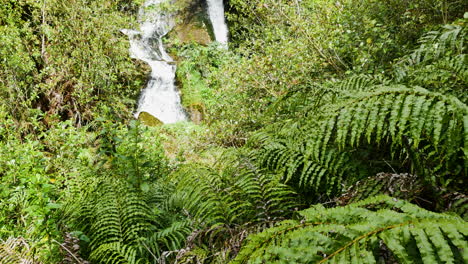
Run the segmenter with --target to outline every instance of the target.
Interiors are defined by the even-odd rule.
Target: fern
[[[348,188],[349,189],[336,200],[339,204],[343,205],[358,201],[381,194],[385,194],[399,199],[412,200],[417,198],[424,191],[424,187],[421,181],[414,175],[406,173],[400,174],[380,173],[373,177],[367,178],[357,182]]]
[[[419,48],[414,51],[410,56],[411,60],[410,63],[414,64],[418,64],[426,61],[438,59],[447,54],[448,51],[453,52],[455,56],[464,53],[464,47],[466,39],[466,28],[464,25],[450,24],[443,26],[441,31],[433,31],[429,32],[420,39],[420,44]]]
[[[276,100],[266,111],[266,116],[271,116],[273,120],[278,121],[291,118],[297,119],[318,114],[324,106],[338,102],[345,98],[354,97],[357,91],[369,91],[374,89],[381,85],[390,83],[385,77],[378,75],[352,75],[347,78],[338,80],[334,79],[318,84],[313,84],[309,87],[300,87],[291,90],[281,97]]]
[[[328,195],[338,190],[346,174],[353,170],[352,164],[348,163],[349,159],[347,152],[339,153],[333,150],[321,153],[318,155],[313,155],[310,151],[307,144],[293,144],[296,142],[286,142],[282,144],[277,141],[270,143],[266,143],[256,155],[261,165],[268,169],[275,171],[281,175],[284,183],[293,182],[298,183],[298,187],[307,187],[316,193],[322,190]]]
[[[426,87],[427,89],[450,94],[457,96],[461,100],[466,103],[468,99],[465,90],[468,83],[468,66],[466,54],[466,45],[468,40],[467,27],[467,19],[461,19],[451,24],[445,25],[438,30],[429,32],[419,40],[420,46],[410,54],[400,59],[394,68],[395,82]]]
[[[356,152],[357,148],[368,148],[373,152],[389,153],[389,158],[394,158],[409,159],[414,169],[421,177],[429,173],[443,175],[466,175],[468,147],[468,107],[454,97],[431,92],[421,88],[408,88],[401,86],[391,86],[381,87],[371,92],[364,92],[339,104],[329,106],[318,120],[316,116],[294,123],[286,122],[283,128],[258,132],[251,140],[250,146],[258,146],[254,156],[261,166],[281,175],[284,182],[306,189],[316,195],[321,194],[331,195],[340,191],[343,185],[348,185],[373,173],[372,163],[367,163],[363,156],[366,152]],[[362,171],[366,166],[368,171]],[[427,181],[436,181],[428,178]]]
[[[185,220],[183,221],[173,222],[170,226],[156,232],[149,237],[148,242],[147,249],[150,250],[153,255],[159,258],[163,255],[164,251],[172,251],[180,249],[184,247],[186,238],[192,231],[192,225],[191,221]]]
[[[454,216],[429,212],[407,202],[386,196],[379,196],[346,206],[329,209],[319,205],[300,212],[302,219],[285,221],[280,224],[261,233],[250,236],[241,251],[232,263],[376,263],[382,261],[404,263],[422,262],[427,263],[460,263],[468,261],[466,236],[468,235],[468,225],[461,219]]]
[[[335,200],[338,205],[345,205],[381,194],[385,194],[395,198],[402,199],[412,202],[424,207],[431,208],[431,210],[439,212],[449,212],[457,214],[466,221],[468,218],[468,197],[461,193],[448,190],[443,188],[425,184],[421,179],[414,175],[406,173],[397,174],[387,173],[380,173],[375,176],[364,179],[357,182],[351,186],[339,197]]]
[[[102,182],[98,188],[83,207],[80,215],[83,217],[82,228],[90,238],[90,250],[91,248],[90,260],[100,262],[108,259],[116,262],[114,263],[136,263],[138,259],[143,258],[146,254],[140,244],[141,237],[145,237],[152,227],[151,214],[150,210],[144,201],[136,191],[118,182],[114,183]]]
[[[457,99],[437,93],[433,93],[421,88],[392,87],[380,89],[372,93],[364,95],[334,110],[320,126],[320,134],[313,146],[316,155],[323,152],[331,145],[336,145],[339,149],[343,149],[347,146],[359,146],[364,138],[369,143],[373,142],[378,143],[390,139],[394,145],[415,149],[419,148],[422,141],[432,146],[437,151],[429,154],[424,158],[439,161],[445,161],[449,166],[458,161],[461,156],[466,162],[468,147],[468,129],[467,125],[468,115],[468,107]],[[451,168],[443,168],[449,172]],[[437,170],[441,168],[433,168]]]
[[[256,232],[290,216],[298,204],[295,198],[295,194],[290,187],[279,182],[277,175],[260,170],[247,158],[236,152],[227,151],[216,169],[198,165],[184,166],[172,175],[177,184],[177,188],[172,198],[173,204],[182,205],[186,213],[196,224],[199,228],[189,237],[189,247],[179,252],[178,258],[183,259],[187,258],[191,259],[201,248],[210,251],[210,257],[206,257],[208,261],[218,262],[222,259],[227,262],[237,251],[238,246],[248,232]]]
[[[21,238],[10,238],[5,241],[0,240],[0,264],[20,263],[25,264],[38,264],[40,263],[35,257],[32,249],[25,239]]]
[[[240,224],[250,222],[275,221],[283,216],[287,215],[289,210],[295,206],[294,200],[290,199],[295,194],[289,187],[278,182],[275,176],[258,169],[246,158],[239,157],[235,163],[231,163],[228,159],[223,160],[232,168],[226,167],[219,172],[202,166],[188,166],[183,168],[176,173],[178,184],[176,195],[183,203],[188,212],[200,222],[212,224]]]
[[[101,244],[93,250],[90,256],[90,259],[95,261],[99,263],[114,264],[122,264],[135,263],[135,264],[142,263],[146,262],[140,257],[138,253],[138,249],[134,246],[130,245],[126,245],[122,243],[118,242],[113,242],[111,243],[107,243]]]

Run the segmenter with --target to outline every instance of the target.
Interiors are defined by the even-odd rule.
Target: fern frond
[[[354,75],[346,78],[337,82],[332,82],[328,84],[334,89],[332,90],[336,90],[347,93],[348,97],[350,93],[353,93],[372,90],[375,87],[388,84],[390,82],[386,78],[380,75],[360,75]]]
[[[468,84],[468,58],[465,53],[454,57],[450,56],[440,59],[427,65],[422,65],[409,69],[406,77],[405,82],[411,85],[423,86],[430,90],[437,91],[446,94],[450,94],[459,98],[462,102],[467,103],[468,101],[468,96],[466,93],[466,88]]]
[[[90,259],[94,261],[108,261],[107,263],[135,263],[139,259],[145,259],[146,251],[139,243],[142,237],[146,237],[154,225],[152,221],[153,216],[148,206],[136,190],[124,183],[117,181],[111,183],[104,180],[94,192],[90,194],[80,213],[82,220],[82,230],[87,234],[90,239],[90,246],[91,252]]]
[[[463,103],[454,97],[428,91],[422,88],[409,88],[402,86],[392,86],[388,87],[378,87],[374,91],[361,93],[339,104],[333,105],[324,110],[322,117],[312,116],[297,122],[284,122],[284,126],[275,126],[255,133],[248,145],[258,147],[253,155],[260,166],[280,175],[284,183],[306,189],[315,195],[320,194],[328,195],[339,192],[342,187],[378,172],[370,168],[363,173],[362,168],[369,167],[365,159],[359,158],[357,148],[380,148],[390,148],[386,152],[390,159],[395,159],[395,155],[401,155],[400,160],[408,157],[414,170],[421,178],[426,174],[458,174],[467,168],[468,138],[468,107]]]
[[[460,263],[468,261],[468,256],[464,250],[468,245],[466,238],[468,231],[468,224],[459,218],[451,215],[432,213],[402,200],[398,200],[387,196],[379,196],[346,206],[328,209],[320,205],[301,212],[303,220],[288,220],[275,227],[268,229],[261,233],[250,236],[233,263],[355,263],[361,261],[365,263],[376,263],[386,257],[402,263],[422,262],[427,263]]]
[[[184,207],[190,214],[194,218],[201,223],[213,225],[226,224],[226,225],[246,223],[247,222],[262,222],[268,219],[272,221],[278,217],[288,214],[289,209],[293,207],[294,203],[290,199],[294,194],[291,189],[287,186],[278,182],[275,176],[266,174],[253,166],[253,164],[246,166],[247,163],[237,166],[231,163],[232,168],[227,168],[219,172],[200,166],[188,166],[179,170],[176,174],[178,185],[175,195],[183,201]]]
[[[424,189],[422,182],[414,175],[404,173],[400,174],[384,173],[379,173],[374,177],[370,177],[359,181],[355,183],[344,193],[337,199],[338,203],[342,205],[346,205],[350,203],[355,202],[381,194],[385,194],[399,199],[412,200],[416,198]]]
[[[154,256],[160,257],[163,251],[171,251],[183,248],[186,238],[192,231],[192,223],[187,220],[184,221],[174,222],[168,227],[158,231],[151,235],[148,241],[148,247],[152,252]]]
[[[380,75],[354,75],[344,79],[338,80],[333,79],[322,83],[319,85],[313,83],[310,87],[306,89],[302,87],[299,89],[289,91],[283,96],[277,99],[268,109],[266,113],[267,116],[271,116],[276,120],[282,120],[293,117],[293,118],[297,119],[319,113],[322,109],[322,107],[335,103],[345,98],[354,97],[357,92],[370,91],[376,89],[378,86],[388,84],[389,80]]]
[[[321,190],[325,191],[328,195],[339,189],[346,173],[351,171],[352,167],[349,161],[348,153],[344,152],[340,153],[332,149],[322,152],[316,153],[312,152],[313,148],[311,146],[316,142],[307,142],[306,144],[298,143],[288,143],[282,144],[277,141],[272,141],[266,144],[255,154],[261,165],[266,168],[280,174],[285,183],[291,182],[296,183],[300,187],[307,187],[312,188],[312,191],[317,192]]]
[[[25,264],[39,264],[40,262],[35,258],[31,247],[24,238],[8,238],[6,241],[0,240],[0,264],[20,263]]]
[[[465,47],[467,40],[467,32],[465,24],[466,19],[461,19],[458,24],[449,24],[442,26],[440,30],[436,31],[430,31],[420,38],[419,43],[420,43],[419,47],[415,50],[409,56],[405,57],[401,60],[400,64],[414,65],[433,60],[436,60],[444,56],[449,52],[454,56],[462,54],[465,52]]]
[[[97,191],[98,195],[94,201],[93,208],[90,217],[92,218],[90,227],[91,237],[91,246],[116,242],[122,242],[131,243],[139,238],[142,233],[148,232],[150,225],[149,226],[150,211],[146,204],[136,192],[121,186],[117,186],[107,183],[102,183]]]
[[[192,220],[197,229],[188,239],[188,244],[186,249],[178,251],[181,257],[198,256],[197,249],[204,248],[203,252],[210,252],[208,259],[214,263],[219,263],[223,259],[222,263],[233,257],[240,246],[240,242],[244,239],[247,233],[261,230],[292,215],[294,208],[298,206],[295,195],[291,187],[279,182],[278,176],[261,170],[247,157],[237,151],[225,151],[222,160],[215,168],[208,168],[204,166],[194,164],[184,166],[170,176],[176,184],[176,188],[172,198]]]
[[[123,244],[119,242],[109,243],[101,244],[94,250],[91,252],[90,259],[98,263],[115,264],[132,264],[145,263],[142,259],[138,257],[138,250],[133,246]]]
[[[461,19],[451,24],[442,26],[439,30],[428,32],[419,40],[420,46],[410,54],[400,59],[394,68],[395,81],[398,83],[404,82],[413,85],[423,86],[429,88],[433,86],[437,91],[448,92],[444,87],[456,87],[461,90],[453,95],[462,96],[468,80],[467,78],[468,72],[466,61],[466,46],[468,42],[467,25],[467,19]],[[443,87],[437,87],[440,83]]]
[[[446,160],[455,160],[467,151],[468,143],[465,138],[468,132],[466,125],[468,114],[468,107],[457,99],[453,97],[431,92],[421,88],[390,87],[378,89],[374,92],[363,95],[330,112],[322,124],[318,134],[317,142],[314,148],[317,153],[333,146],[343,149],[347,146],[360,146],[362,138],[366,137],[368,142],[380,143],[390,139],[394,145],[407,146],[417,149],[422,141],[429,142],[437,150],[438,158]],[[467,158],[466,153],[463,160]]]

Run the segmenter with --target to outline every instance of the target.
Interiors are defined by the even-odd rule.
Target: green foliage
[[[409,55],[402,58],[395,66],[395,76],[397,82],[404,82],[415,85],[420,85],[432,90],[451,94],[457,97],[466,104],[467,98],[465,91],[464,91],[468,82],[468,73],[466,51],[466,47],[468,39],[467,30],[467,19],[465,18],[443,26],[438,31],[431,31],[426,34],[419,40],[420,46]]]
[[[89,246],[91,251],[90,260],[98,262],[109,263],[138,263],[136,260],[142,257],[142,251],[139,244],[142,243],[141,238],[147,235],[151,229],[151,211],[139,194],[131,188],[126,188],[121,183],[113,184],[101,182],[92,195],[86,201],[80,214],[82,217],[81,221],[83,225],[82,230],[86,230],[85,234],[89,234],[90,240]]]
[[[0,191],[1,204],[0,217],[0,238],[5,240],[11,237],[24,237],[40,261],[55,263],[59,261],[59,242],[63,231],[73,227],[76,222],[72,221],[69,212],[74,212],[74,216],[81,218],[87,216],[86,214],[76,216],[81,206],[92,197],[102,203],[106,200],[99,200],[106,195],[114,203],[108,206],[111,211],[111,205],[118,206],[124,204],[129,211],[133,207],[143,206],[135,194],[135,189],[147,192],[156,180],[167,173],[167,162],[153,130],[143,127],[137,122],[132,122],[128,127],[119,124],[97,123],[78,129],[72,125],[71,121],[60,123],[38,136],[32,134],[23,140],[17,136],[13,119],[2,111],[1,116],[4,121],[0,126],[0,173],[2,180]],[[95,186],[104,178],[111,177],[118,182],[131,186],[127,196],[118,195],[124,200],[113,200],[117,192],[106,193]],[[108,218],[98,219],[92,229],[98,233],[97,229],[101,223],[109,232],[108,236],[110,240],[115,239],[116,235],[113,226],[105,225]],[[107,245],[115,245],[101,237],[107,246],[93,248],[96,252],[93,259],[112,255],[102,255],[110,250]],[[158,240],[160,250],[154,253],[158,254],[166,249],[164,242]],[[97,216],[109,214],[104,204]],[[134,221],[128,218],[129,231],[134,229]],[[164,229],[173,222],[164,222],[157,228]],[[95,188],[100,196],[91,196]],[[145,224],[154,223],[156,216],[152,214],[153,219]],[[183,234],[188,234],[190,230],[185,229]],[[130,212],[123,210],[122,216]],[[115,207],[113,213],[120,213]],[[149,208],[145,201],[144,208]],[[62,217],[65,211],[67,217]]]
[[[264,0],[260,1],[242,0],[229,1],[227,12],[234,51],[221,66],[215,78],[220,85],[214,86],[214,94],[218,103],[207,110],[208,120],[218,135],[223,136],[223,144],[230,146],[238,146],[244,144],[249,133],[283,117],[270,107],[293,91],[310,92],[314,86],[321,86],[325,82],[347,79],[351,76],[371,75],[389,77],[392,73],[394,61],[410,52],[418,46],[417,40],[423,32],[434,29],[441,23],[448,23],[462,16],[468,5],[460,1],[445,1],[427,0],[409,1],[399,0],[383,3],[376,1],[361,0],[331,1],[327,0],[319,1],[304,0],[300,1]],[[288,104],[292,108],[299,104],[306,103],[304,97],[298,96],[298,101]],[[421,86],[429,89],[425,83],[413,83],[409,86]],[[438,87],[448,87],[440,82]],[[293,108],[288,115],[295,113]],[[329,90],[337,90],[336,86]],[[322,94],[318,93],[316,99]],[[412,77],[407,80],[417,79]]]
[[[136,93],[141,87],[146,77],[142,70],[142,65],[133,63],[128,55],[128,40],[119,30],[133,26],[133,19],[127,11],[134,9],[134,4],[142,1],[102,1],[89,3],[80,0],[68,1],[35,1],[23,0],[19,1],[7,0],[0,8],[0,39],[3,44],[0,48],[0,57],[3,61],[0,65],[0,95],[11,113],[17,120],[26,121],[32,114],[30,108],[37,108],[46,113],[45,124],[57,119],[73,119],[78,125],[93,120],[105,104],[114,110],[114,116],[129,117]]]
[[[5,241],[0,240],[0,263],[14,263],[35,264],[40,263],[33,255],[31,251],[30,245],[22,238],[10,238]]]
[[[125,133],[115,136],[111,139],[115,141],[115,153],[111,153],[111,161],[115,171],[137,188],[147,192],[150,183],[155,181],[159,177],[164,176],[167,172],[167,162],[164,155],[164,151],[158,141],[158,137],[147,127],[142,126],[138,121],[131,121],[128,127],[128,130],[124,130]]]
[[[181,91],[182,97],[182,105],[191,113],[200,112],[202,120],[206,114],[206,109],[210,109],[217,104],[213,88],[220,85],[215,76],[219,68],[224,62],[228,55],[228,52],[216,43],[211,44],[207,47],[191,43],[183,46],[177,46],[177,55],[182,61],[177,68],[177,77],[178,85]]]
[[[358,148],[374,146],[373,149],[385,147],[390,155],[402,159],[409,159],[414,170],[421,176],[437,173],[443,178],[428,178],[432,183],[449,184],[452,180],[459,184],[466,172],[466,133],[466,119],[468,115],[468,109],[465,104],[453,97],[431,92],[421,88],[397,87],[380,87],[374,91],[361,93],[343,102],[331,106],[320,115],[317,121],[317,115],[308,115],[295,125],[286,124],[282,130],[260,132],[252,140],[261,147],[254,156],[264,167],[281,174],[285,182],[292,182],[300,187],[306,187],[315,193],[325,192],[329,195],[341,191],[342,183],[349,184],[366,175],[372,175],[373,171],[364,172],[362,168],[376,165],[362,163],[362,156],[356,154],[350,155]]]
[[[166,201],[162,189],[153,184],[149,187],[154,191],[144,192],[127,184],[127,182],[114,178],[95,182],[94,187],[86,192],[86,196],[80,199],[80,208],[74,212],[70,211],[73,228],[83,234],[81,238],[86,246],[84,251],[91,261],[99,263],[147,263],[157,260],[162,257],[163,252],[175,250],[183,247],[186,237],[192,231],[191,222],[187,220],[177,211],[171,211],[164,205]]]
[[[186,236],[192,231],[191,223],[176,212],[168,211],[164,204],[164,193],[160,193],[161,189],[155,185],[151,185],[153,192],[143,192],[124,181],[115,178],[97,182],[95,187],[87,193],[87,196],[80,199],[81,205],[79,211],[72,213],[72,220],[76,223],[74,227],[82,232],[89,243],[85,243],[89,258],[92,262],[105,263],[147,263],[158,260],[164,251],[175,250],[183,247]]]
[[[390,139],[393,144],[403,146],[407,144],[415,149],[419,148],[422,141],[435,147],[440,160],[445,160],[448,166],[453,165],[449,162],[458,161],[458,157],[464,157],[468,147],[465,136],[468,132],[465,124],[468,114],[468,107],[456,98],[436,93],[432,93],[424,89],[419,88],[409,89],[405,87],[391,87],[379,89],[372,93],[362,95],[332,111],[325,121],[321,122],[320,127],[321,135],[317,138],[317,142],[312,147],[317,155],[321,150],[325,150],[329,144],[335,144],[340,149],[350,146],[358,146],[362,140],[367,140],[368,144],[375,141],[378,145],[381,141]],[[449,168],[443,168],[449,172]]]
[[[172,176],[176,181],[176,190],[172,198],[173,203],[180,204],[199,227],[198,230],[191,239],[190,251],[182,253],[186,258],[192,254],[209,263],[226,262],[237,252],[236,246],[244,237],[233,238],[233,234],[240,234],[253,231],[267,227],[273,223],[290,216],[294,208],[298,206],[294,192],[287,186],[279,182],[276,176],[258,169],[239,153],[226,152],[222,160],[222,164],[218,170],[213,169],[198,165],[187,166],[183,167]],[[196,252],[201,249],[206,249],[211,257],[204,257]],[[233,239],[228,245],[224,242],[228,239]],[[216,261],[215,256],[222,257]]]
[[[389,262],[396,263],[460,263],[468,261],[468,258],[464,250],[467,246],[466,236],[467,226],[466,222],[455,216],[433,213],[420,208],[407,202],[386,196],[379,196],[343,207],[325,209],[321,204],[300,212],[301,218],[297,220],[289,220],[258,234],[250,236],[247,243],[232,263],[330,263],[353,263],[363,261],[367,263]]]
[[[129,59],[127,38],[119,30],[135,27],[134,15],[142,0],[64,1],[6,0],[0,8],[0,116],[0,262],[56,263],[69,262],[75,253],[79,262],[108,263],[227,263],[235,258],[234,263],[397,262],[466,263],[466,223],[453,214],[467,217],[466,187],[468,142],[466,19],[458,19],[467,7],[465,1],[407,0],[378,1],[368,0],[312,0],[294,1],[272,0],[232,0],[227,2],[232,42],[229,51],[214,46],[172,43],[173,52],[181,62],[177,74],[185,107],[204,115],[205,124],[199,126],[186,123],[150,128],[130,119],[137,92],[146,78],[143,65]],[[181,1],[173,5],[169,2],[146,7],[168,11],[185,11],[199,6],[199,2]],[[431,213],[408,202],[437,212],[448,211],[453,215]],[[326,209],[317,203],[348,206]],[[220,146],[236,146],[227,151]],[[393,197],[375,196],[382,192]]]
[[[0,177],[2,181],[0,188],[0,240],[6,240],[12,237],[24,237],[27,244],[41,252],[36,257],[52,260],[55,255],[49,251],[58,249],[51,240],[58,238],[60,234],[55,226],[58,216],[57,211],[61,206],[58,201],[59,195],[59,187],[54,176],[49,173],[50,158],[39,141],[30,138],[24,143],[7,130],[12,128],[11,119],[7,117],[0,127]],[[48,249],[48,251],[41,251],[41,249]]]
[[[176,197],[184,202],[184,206],[190,214],[201,222],[210,225],[224,224],[229,225],[238,225],[246,223],[262,223],[276,221],[289,214],[290,210],[296,205],[292,199],[294,193],[286,185],[279,183],[274,175],[266,174],[258,169],[245,158],[230,153],[231,157],[238,157],[238,162],[233,158],[224,157],[223,163],[229,161],[229,167],[225,167],[219,172],[215,170],[201,166],[190,166],[180,169],[177,173],[177,188]]]
[[[73,233],[78,234],[83,244],[83,256],[91,261],[99,263],[148,263],[162,258],[165,251],[177,250],[183,247],[187,236],[192,230],[192,223],[176,208],[166,206],[169,195],[173,190],[171,183],[167,180],[168,164],[160,144],[155,128],[145,127],[136,121],[131,121],[128,126],[106,122],[95,124],[99,132],[96,140],[99,144],[99,148],[94,155],[98,155],[97,170],[92,174],[84,174],[67,182],[70,189],[66,198],[64,211],[66,216],[64,222]]]

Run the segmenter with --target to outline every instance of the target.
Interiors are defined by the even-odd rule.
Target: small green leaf
[[[150,188],[149,184],[145,182],[146,183],[142,183],[140,186],[140,189],[144,192],[148,192]]]

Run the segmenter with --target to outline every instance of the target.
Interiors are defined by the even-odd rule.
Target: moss
[[[177,15],[177,24],[169,34],[167,38],[175,40],[180,43],[189,43],[194,42],[205,45],[209,44],[212,40],[209,31],[208,27],[209,23],[205,10],[203,1],[196,1],[178,0],[176,4],[179,11]]]
[[[138,120],[142,123],[147,126],[160,126],[164,123],[157,118],[150,114],[146,112],[141,112],[138,117]]]
[[[174,29],[172,35],[173,33],[180,43],[187,43],[194,42],[199,43],[203,45],[208,45],[211,41],[210,35],[209,35],[205,25],[204,24],[200,25],[198,25],[195,23],[188,23],[190,24],[177,25]]]

